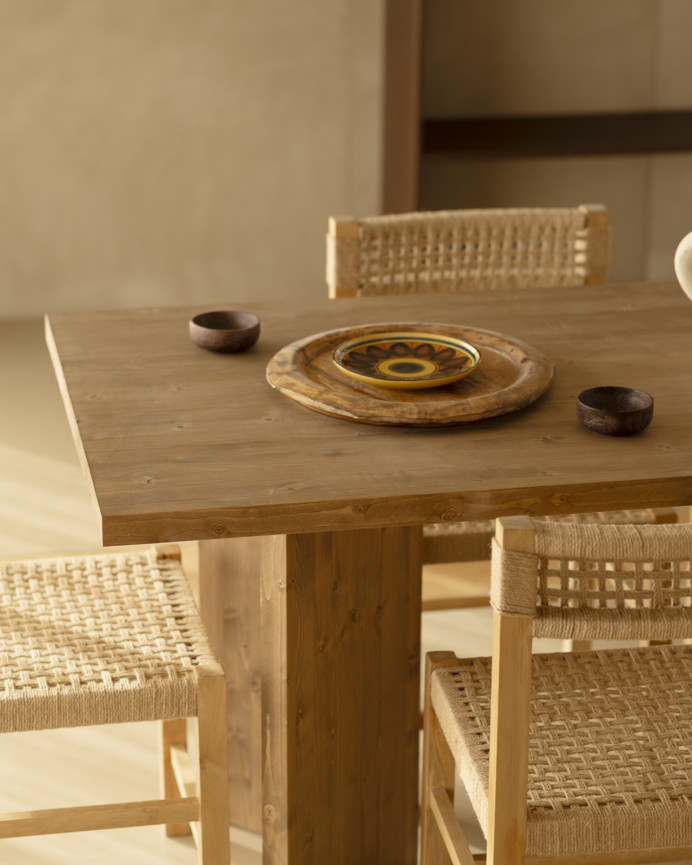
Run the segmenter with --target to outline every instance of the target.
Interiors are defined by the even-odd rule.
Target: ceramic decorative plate
[[[412,389],[436,387],[456,382],[473,371],[480,363],[480,353],[476,347],[458,338],[436,334],[399,331],[391,331],[372,334],[349,340],[337,346],[333,352],[333,360],[337,367],[350,377],[371,384],[389,388]]]
[[[425,428],[454,426],[482,421],[521,410],[538,400],[550,387],[554,373],[554,365],[543,353],[515,338],[491,331],[459,324],[403,321],[381,322],[344,327],[306,336],[283,347],[267,362],[266,377],[270,385],[282,394],[308,409],[341,420],[376,425]],[[417,389],[374,386],[354,387],[355,382],[334,361],[334,350],[348,342],[363,342],[382,333],[413,334],[419,339],[422,334],[443,340],[455,339],[479,347],[482,361],[470,376],[448,386]]]

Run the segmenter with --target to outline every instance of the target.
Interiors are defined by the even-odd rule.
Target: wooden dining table
[[[229,690],[230,779],[233,823],[262,830],[265,863],[382,863],[415,863],[418,813],[421,527],[426,524],[481,519],[520,513],[536,515],[692,504],[692,305],[673,283],[642,283],[480,293],[338,300],[216,304],[255,312],[263,323],[258,345],[243,354],[217,354],[198,348],[188,338],[188,319],[208,306],[59,313],[47,318],[47,341],[107,545],[199,540],[201,611],[226,667]],[[313,333],[380,322],[428,322],[488,329],[523,341],[546,355],[556,367],[551,388],[527,408],[473,423],[430,430],[356,423],[315,412],[269,386],[264,375],[268,362],[282,347]],[[624,385],[650,391],[655,401],[653,422],[643,433],[625,439],[599,435],[580,426],[574,413],[577,393],[595,385]]]

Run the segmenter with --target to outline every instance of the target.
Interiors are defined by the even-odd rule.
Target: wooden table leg
[[[260,674],[261,640],[259,634],[259,582],[262,541],[261,537],[204,541],[199,543],[200,591],[200,611],[215,652],[223,665],[227,680],[228,704],[229,806],[231,824],[249,831],[261,833],[262,817],[261,701]]]
[[[283,536],[263,539],[261,590],[263,754],[263,844],[265,865],[349,864],[415,865],[418,819],[418,791],[421,529],[390,528]]]

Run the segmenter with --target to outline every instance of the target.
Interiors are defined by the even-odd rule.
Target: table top
[[[188,339],[187,320],[206,306],[54,314],[46,320],[47,340],[75,437],[100,515],[105,545],[420,524],[524,512],[538,514],[692,503],[692,305],[675,283],[646,283],[481,293],[232,305],[259,314],[263,329],[258,344],[245,354],[221,355],[199,349]],[[285,344],[325,330],[382,321],[454,323],[493,330],[525,341],[547,355],[557,368],[552,386],[535,404],[518,412],[464,426],[431,430],[362,425],[317,414],[271,388],[265,378],[266,363]],[[654,421],[641,435],[612,439],[586,430],[576,421],[575,398],[583,388],[606,384],[633,386],[651,392],[655,400]]]

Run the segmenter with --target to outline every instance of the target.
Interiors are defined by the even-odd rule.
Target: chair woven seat
[[[196,715],[197,686],[194,669],[214,661],[180,562],[159,558],[151,551],[11,562],[0,566],[0,732],[19,731],[131,721],[182,718]]]
[[[692,845],[692,689],[688,686],[692,675],[692,647],[684,645],[533,655],[526,855],[535,856],[593,853]],[[488,831],[488,807],[491,663],[489,658],[460,660],[460,665],[437,670],[432,675],[431,700],[485,835]]]

